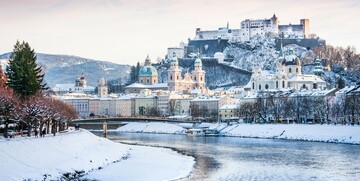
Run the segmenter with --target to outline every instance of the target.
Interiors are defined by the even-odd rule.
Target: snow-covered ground
[[[195,162],[193,157],[182,155],[174,151],[168,149],[139,146],[126,145],[112,142],[110,140],[98,137],[85,130],[71,131],[67,133],[57,134],[56,136],[48,135],[44,138],[26,137],[18,137],[11,139],[0,138],[0,162],[2,165],[0,170],[1,180],[44,180],[44,175],[51,180],[58,180],[66,173],[85,172],[85,178],[103,180],[168,180],[185,177],[189,175]]]
[[[298,125],[294,124],[286,125],[273,125],[245,124],[236,125],[230,126],[221,131],[221,133],[227,136],[253,137],[264,138],[288,139],[293,140],[315,141],[328,142],[343,143],[360,144],[360,126],[328,125]]]
[[[218,130],[222,136],[246,137],[253,138],[263,138],[286,139],[292,140],[315,141],[328,142],[341,143],[360,144],[360,126],[336,125],[314,125],[292,124],[236,124],[229,126],[225,124],[217,124],[203,123],[198,127],[207,127]],[[192,124],[181,123],[183,124],[159,123],[130,123],[125,126],[119,128],[115,131],[126,132],[135,132],[154,133],[183,134],[186,130],[182,127],[190,127]]]
[[[124,126],[117,129],[116,131],[123,132],[131,132],[148,133],[167,134],[185,134],[186,129],[183,128],[178,125],[174,124],[166,123],[150,122],[144,123],[140,122],[142,123],[130,123]]]

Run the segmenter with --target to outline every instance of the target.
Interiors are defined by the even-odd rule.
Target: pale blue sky
[[[195,36],[195,28],[208,29],[216,29],[221,26],[226,26],[226,22],[230,22],[230,28],[239,28],[241,20],[248,18],[255,19],[270,18],[275,12],[282,24],[299,24],[299,18],[310,18],[310,31],[327,40],[327,43],[337,46],[355,46],[360,51],[360,0],[346,0],[342,1],[330,0],[259,0],[220,0],[118,0],[0,0],[0,53],[10,52],[17,39],[28,41],[36,52],[74,55],[126,64],[134,64],[138,61],[143,61],[148,53],[154,62],[157,57],[163,57],[166,53],[167,47],[177,46],[180,41],[184,41]]]

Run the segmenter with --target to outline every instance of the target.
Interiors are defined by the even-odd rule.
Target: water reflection
[[[196,164],[193,172],[190,177],[182,180],[358,180],[360,177],[360,146],[356,145],[335,144],[312,142],[278,140],[264,139],[253,139],[226,137],[190,137],[183,135],[165,135],[147,134],[125,133],[113,133],[108,134],[109,139],[119,142],[142,144],[154,146],[169,147],[174,148],[185,154],[196,157]]]

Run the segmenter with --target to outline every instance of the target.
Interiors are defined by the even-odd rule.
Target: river
[[[161,147],[168,147],[173,148],[184,154],[191,155],[196,158],[196,163],[190,177],[182,180],[287,180],[360,180],[360,146],[356,145],[325,143],[268,139],[239,138],[235,137],[192,137],[184,135],[151,134],[110,132],[108,136],[109,139],[120,143],[147,145]]]

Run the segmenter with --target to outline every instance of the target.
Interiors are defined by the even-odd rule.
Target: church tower
[[[82,74],[79,78],[78,76],[75,82],[75,92],[82,92],[84,87],[85,89],[87,85],[87,83],[86,78],[84,74],[84,72],[82,72]]]
[[[173,56],[170,60],[170,66],[168,70],[168,90],[171,91],[177,91],[181,90],[181,83],[182,79],[181,74],[181,70],[178,66],[178,60],[176,56],[176,54],[174,51]]]
[[[108,97],[108,87],[107,87],[105,78],[101,78],[99,81],[98,90],[98,96],[101,97]]]
[[[200,58],[199,59],[199,55],[198,57],[194,62],[194,71],[192,72],[192,76],[193,80],[195,83],[194,88],[197,89],[202,89],[206,88],[205,78],[205,71],[202,70],[202,62]]]

